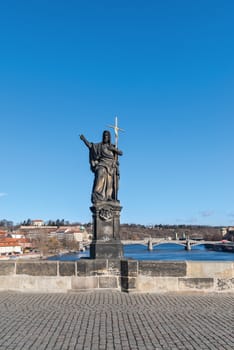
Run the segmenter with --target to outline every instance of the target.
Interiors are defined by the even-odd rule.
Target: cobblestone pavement
[[[130,350],[143,349],[170,350],[184,349],[191,350],[234,350],[233,330],[234,318],[234,294],[130,294],[126,294],[118,292],[104,291],[102,292],[94,292],[63,294],[25,294],[5,292],[0,292],[0,350],[42,350],[46,349],[55,350]]]

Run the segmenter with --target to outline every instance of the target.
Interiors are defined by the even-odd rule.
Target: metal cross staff
[[[115,137],[115,144],[116,150],[118,147],[118,132],[120,131],[124,131],[124,130],[118,127],[118,119],[116,115],[115,120],[115,125],[109,125],[107,126],[114,129]],[[114,178],[114,199],[117,200],[118,180],[118,176],[119,176],[117,173],[117,167],[116,170]],[[117,164],[118,159],[118,155],[119,154],[115,153],[115,160]]]
[[[107,126],[114,129],[115,137],[115,145],[117,149],[118,146],[118,132],[120,131],[124,131],[124,130],[118,127],[118,119],[116,115],[115,119],[115,123],[114,127],[113,125],[109,125]]]

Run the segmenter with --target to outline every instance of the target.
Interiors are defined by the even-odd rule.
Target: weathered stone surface
[[[97,276],[88,276],[86,277],[71,277],[71,290],[82,290],[97,289],[99,284]]]
[[[142,292],[151,293],[151,292],[156,293],[173,292],[177,292],[178,290],[178,277],[159,277],[145,276],[141,275],[140,277],[139,275],[136,281],[136,289],[138,292]]]
[[[222,279],[218,278],[215,282],[216,288],[218,291],[229,291],[234,290],[234,278],[228,279]]]
[[[128,277],[128,260],[121,260],[120,265],[121,263],[121,276],[124,277]]]
[[[15,262],[3,261],[1,262],[0,263],[0,275],[11,275],[15,273]]]
[[[103,277],[105,276],[100,276],[99,279],[99,288],[106,288],[115,289],[119,287],[118,284],[118,279],[117,277],[109,276]]]
[[[179,277],[186,276],[186,262],[177,262],[171,261],[167,262],[161,261],[139,261],[138,264],[139,271],[138,274],[141,275],[154,276],[158,276]]]
[[[211,277],[224,278],[234,278],[234,264],[233,262],[225,261],[226,262],[220,261],[206,261],[205,263],[201,261],[187,261],[187,277],[192,277],[207,278]]]
[[[95,242],[99,240],[104,242],[108,242],[110,240],[114,239],[119,241],[120,219],[120,213],[122,208],[119,202],[111,201],[100,201],[93,205],[90,209],[93,214],[93,237]]]
[[[139,292],[155,292],[156,290],[156,277],[144,276],[140,275],[142,276],[138,276],[136,283],[136,291]]]
[[[215,262],[212,264],[208,262],[198,262],[194,265],[189,263],[189,273],[195,276],[183,275],[186,271],[186,262],[173,262],[141,261],[122,259],[124,260],[113,259],[109,260],[103,259],[83,259],[76,262],[36,261],[5,261],[0,263],[0,290],[39,291],[58,292],[72,290],[93,289],[100,289],[107,288],[115,290],[117,289],[129,292],[155,292],[157,293],[186,291],[225,292],[234,292],[234,277],[231,277],[230,269],[234,264],[228,262],[228,264]],[[218,277],[213,277],[216,266]],[[204,277],[209,271],[211,277]],[[191,270],[193,265],[194,271]]]
[[[128,290],[133,290],[134,289],[135,291],[136,285],[136,278],[134,277],[129,277],[128,280]]]
[[[131,277],[137,277],[138,273],[138,261],[130,260],[128,260],[128,276]]]
[[[96,260],[90,259],[83,259],[76,262],[77,266],[77,276],[88,276],[107,275],[108,273],[108,269],[107,260],[105,259],[100,259]]]
[[[118,259],[111,259],[107,261],[108,267],[108,273],[111,275],[115,275],[119,276],[121,273],[121,261]]]
[[[16,267],[16,274],[22,274],[34,276],[57,276],[57,263],[58,262],[55,261],[51,262],[17,262]]]
[[[90,257],[93,259],[119,259],[123,257],[123,246],[120,240],[119,234],[120,224],[120,212],[122,208],[118,201],[98,201],[90,208],[93,214],[93,240],[90,246]]]
[[[40,276],[18,275],[12,276],[0,276],[0,291],[7,290],[24,292],[51,293],[65,293],[71,289],[71,277],[46,276]]]
[[[93,241],[90,245],[90,257],[93,259],[104,259],[102,258],[109,259],[121,259],[123,256],[123,246],[120,241],[116,240],[112,240],[107,242],[99,241]]]
[[[121,282],[121,287],[123,291],[128,291],[128,285],[129,287],[128,281],[128,277],[121,276],[123,277],[120,278]]]
[[[138,261],[134,260],[121,260],[121,274],[122,276],[131,277],[136,277],[138,274]]]
[[[212,278],[179,278],[179,289],[197,289],[201,290],[212,289],[214,288],[214,279]]]
[[[59,275],[62,276],[72,276],[76,274],[75,263],[76,262],[59,262]]]
[[[121,277],[121,287],[123,291],[127,292],[134,291],[136,290],[137,278],[133,277]]]

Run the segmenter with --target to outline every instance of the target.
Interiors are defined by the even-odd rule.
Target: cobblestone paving
[[[234,320],[234,296],[230,294],[185,294],[181,295],[175,294],[126,294],[118,292],[105,291],[103,292],[96,292],[65,294],[25,294],[5,292],[0,293],[0,350],[112,350],[138,350],[150,349],[161,350],[175,350],[179,349],[194,350],[234,350],[233,330]]]

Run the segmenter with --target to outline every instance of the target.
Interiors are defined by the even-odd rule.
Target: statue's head
[[[103,143],[109,143],[110,145],[111,141],[111,136],[110,132],[111,131],[105,130],[103,132],[103,138],[102,139]]]

